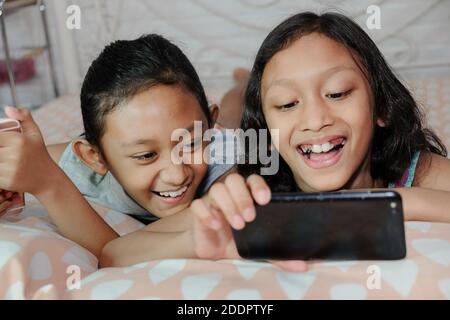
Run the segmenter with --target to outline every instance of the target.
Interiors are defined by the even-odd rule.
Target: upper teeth
[[[301,146],[302,151],[305,153],[311,152],[316,153],[320,153],[327,152],[334,148],[334,145],[328,142],[327,142],[323,144],[315,144],[307,146]]]
[[[176,191],[158,192],[161,196],[170,197],[177,197],[181,195],[186,191],[188,187],[186,186]]]

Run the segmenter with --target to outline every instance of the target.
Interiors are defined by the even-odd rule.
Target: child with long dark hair
[[[238,256],[229,227],[240,229],[255,218],[254,201],[262,206],[270,201],[270,191],[294,191],[311,192],[343,190],[393,188],[400,193],[403,199],[405,219],[450,222],[450,164],[445,147],[436,135],[424,126],[420,110],[407,88],[397,79],[373,41],[356,23],[341,14],[327,13],[321,15],[305,12],[289,18],[276,27],[263,42],[256,57],[246,90],[242,129],[256,129],[279,130],[278,138],[269,142],[280,156],[278,173],[264,177],[258,176],[265,165],[260,161],[256,164],[243,164],[238,167],[239,174],[229,175],[224,182],[215,184],[207,195],[191,204],[196,216],[197,249],[202,257],[220,258]]]

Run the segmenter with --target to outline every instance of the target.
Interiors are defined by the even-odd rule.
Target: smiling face
[[[197,148],[193,148],[191,154],[183,153],[193,157],[198,152],[202,152],[202,145],[199,141],[202,137],[194,137],[193,121],[202,121],[204,130],[208,128],[207,119],[195,97],[185,89],[179,86],[157,85],[134,96],[130,101],[107,116],[106,121],[105,132],[100,141],[107,167],[130,196],[143,207],[155,215],[161,217],[173,214],[187,207],[193,199],[196,191],[207,171],[207,164],[203,160],[201,164],[175,164],[171,158],[172,149],[180,142],[171,140],[172,131],[185,127],[191,134],[185,141],[196,142]]]
[[[370,148],[374,126],[374,119],[370,85],[354,58],[344,46],[327,37],[317,33],[313,33],[301,37],[286,48],[276,53],[267,64],[264,70],[261,87],[263,111],[269,129],[279,129],[279,144],[274,140],[275,146],[292,171],[297,184],[305,192],[337,190],[344,188],[368,188],[374,186],[370,173]]]

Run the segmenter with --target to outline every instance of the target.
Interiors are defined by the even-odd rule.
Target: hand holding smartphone
[[[391,191],[371,191],[365,192],[294,193],[273,193],[271,202],[264,206],[256,206],[257,213],[255,220],[247,224],[243,230],[233,230],[233,234],[240,257],[251,259],[300,260],[392,260],[405,258],[406,252],[403,214],[401,197],[398,193]]]
[[[12,203],[10,207],[5,211],[8,213],[12,212],[16,213],[19,213],[24,207],[25,206],[24,195],[23,193],[14,193],[12,197],[13,198],[8,199],[13,202]],[[4,118],[0,118],[0,132],[9,131],[14,131],[21,132],[21,125],[19,121],[14,119]],[[9,191],[4,190],[0,190],[3,194],[5,194]]]

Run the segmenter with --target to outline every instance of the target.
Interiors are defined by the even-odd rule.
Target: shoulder
[[[423,152],[420,157],[417,166],[416,173],[413,185],[419,187],[440,190],[445,190],[450,191],[450,159],[444,157],[433,153],[427,153]]]
[[[47,146],[47,149],[50,156],[53,160],[54,162],[58,163],[63,153],[67,147],[70,143],[71,142],[64,142],[66,143],[55,144]]]

